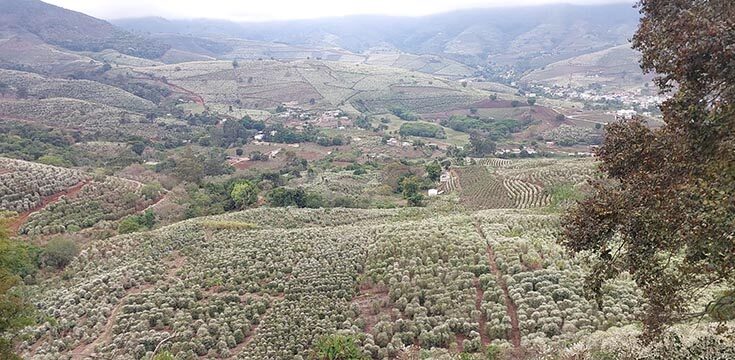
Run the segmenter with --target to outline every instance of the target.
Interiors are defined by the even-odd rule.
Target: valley
[[[732,337],[732,192],[731,75],[723,64],[686,73],[726,77],[715,85],[680,75],[681,68],[733,57],[727,43],[732,23],[709,13],[709,2],[695,3],[711,33],[725,33],[687,51],[700,57],[668,69],[651,48],[658,42],[639,40],[659,13],[623,2],[588,5],[555,4],[465,7],[424,16],[353,13],[337,17],[247,20],[164,17],[155,13],[103,20],[65,7],[66,1],[0,0],[0,161],[0,311],[0,359],[268,359],[355,360],[378,359],[598,359],[735,359]],[[660,89],[663,75],[687,85]],[[682,32],[695,44],[704,35]],[[719,58],[703,56],[702,52],[722,50]],[[735,8],[725,3],[720,11],[735,14]]]

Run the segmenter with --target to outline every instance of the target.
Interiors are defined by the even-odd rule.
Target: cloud
[[[328,17],[362,14],[373,14],[403,16],[418,16],[460,9],[499,6],[509,6],[508,2],[503,0],[270,0],[264,1],[190,0],[45,0],[50,3],[97,17],[108,19],[114,19],[130,17],[157,16],[176,19],[199,18],[225,19],[237,21],[258,21]],[[515,6],[544,4],[561,2],[579,4],[624,3],[634,3],[630,0],[514,0],[510,5]]]

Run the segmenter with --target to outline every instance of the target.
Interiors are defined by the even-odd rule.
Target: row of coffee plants
[[[509,289],[509,295],[517,308],[519,324],[524,343],[531,342],[538,338],[547,338],[555,341],[572,340],[595,331],[628,324],[634,321],[642,304],[640,295],[631,280],[620,279],[607,285],[600,304],[585,298],[583,277],[587,269],[565,256],[562,248],[555,242],[557,217],[548,215],[505,215],[499,216],[495,213],[478,213],[477,217],[496,255],[496,262]]]
[[[39,205],[44,198],[58,193],[67,189],[84,180],[86,176],[79,171],[52,166],[0,157],[0,210],[14,211],[20,213],[30,210]]]
[[[510,338],[511,324],[505,292],[506,285],[516,308],[525,345],[537,339],[548,341],[574,341],[595,330],[630,323],[639,305],[634,288],[624,281],[612,285],[600,308],[581,297],[581,277],[586,269],[565,257],[551,239],[559,222],[555,216],[534,214],[526,210],[483,211],[473,215],[433,213],[426,209],[377,210],[261,208],[238,213],[190,220],[146,233],[133,234],[95,241],[67,268],[64,278],[32,286],[40,313],[54,320],[25,329],[21,350],[25,358],[44,359],[83,357],[126,359],[149,359],[155,350],[171,352],[177,359],[216,358],[264,359],[307,359],[314,344],[325,335],[339,333],[353,336],[362,354],[373,359],[394,358],[410,346],[479,353],[490,343],[506,343]],[[487,244],[494,248],[501,278],[492,267]]]
[[[148,199],[142,194],[140,185],[130,181],[113,177],[106,177],[90,182],[84,185],[79,192],[63,197],[39,211],[31,214],[20,230],[20,234],[35,235],[45,235],[77,231],[95,226],[115,228],[113,222],[143,209],[153,203],[156,199]]]

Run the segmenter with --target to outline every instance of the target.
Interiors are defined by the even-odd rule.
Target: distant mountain
[[[77,12],[52,5],[36,0],[0,0],[0,38],[9,39],[21,39],[30,43],[37,44],[43,42],[74,51],[90,51],[95,52],[107,49],[112,49],[124,54],[145,58],[158,58],[168,50],[168,46],[161,42],[148,39],[139,35],[132,34],[105,21]]]
[[[502,65],[510,65],[522,70],[537,68],[568,58],[625,44],[635,31],[639,19],[637,11],[629,3],[594,6],[556,5],[508,8],[473,9],[422,17],[356,16],[338,18],[250,23],[238,23],[219,20],[168,20],[160,18],[115,19],[114,24],[138,33],[157,34],[182,34],[213,39],[227,37],[304,46],[341,48],[356,53],[362,53],[376,49],[399,51],[416,54],[432,54],[451,58],[470,65],[483,64],[488,61]]]
[[[617,88],[639,87],[650,82],[652,75],[643,73],[639,65],[640,53],[634,50],[628,45],[622,45],[600,51],[582,55],[550,64],[544,67],[534,70],[522,78],[523,82],[554,86],[587,87],[595,84],[602,86]]]

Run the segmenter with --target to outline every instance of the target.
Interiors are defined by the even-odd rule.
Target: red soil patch
[[[80,192],[82,188],[90,182],[90,180],[83,180],[73,186],[55,194],[43,198],[38,205],[31,209],[18,215],[9,225],[9,230],[16,235],[19,229],[25,222],[31,214],[42,210],[49,205],[58,201],[63,196],[73,196]]]
[[[389,312],[390,308],[389,303],[388,288],[381,286],[377,286],[367,283],[363,283],[360,287],[360,294],[353,299],[352,302],[357,305],[360,310],[360,316],[365,322],[364,332],[370,333],[373,327],[379,320],[382,314]],[[376,308],[373,307],[375,303],[380,304],[380,306],[376,313]]]
[[[204,99],[202,96],[180,86],[168,83],[165,83],[162,81],[159,82],[168,86],[173,89],[188,95],[191,97],[194,102],[200,105],[204,105],[205,103]]]
[[[475,227],[478,234],[487,244],[487,256],[491,270],[496,277],[498,284],[501,288],[504,294],[504,299],[511,322],[511,327],[510,340],[516,350],[519,350],[521,346],[521,337],[517,311],[517,307],[510,297],[507,285],[496,263],[496,256],[492,247],[488,241],[479,223],[475,222]]]
[[[487,320],[485,312],[482,310],[481,306],[484,296],[484,292],[480,284],[479,279],[474,279],[474,284],[476,288],[476,303],[475,301],[476,308],[481,314],[478,320],[479,324],[479,330],[481,337],[481,342],[484,349],[490,342],[486,332],[486,326]]]

